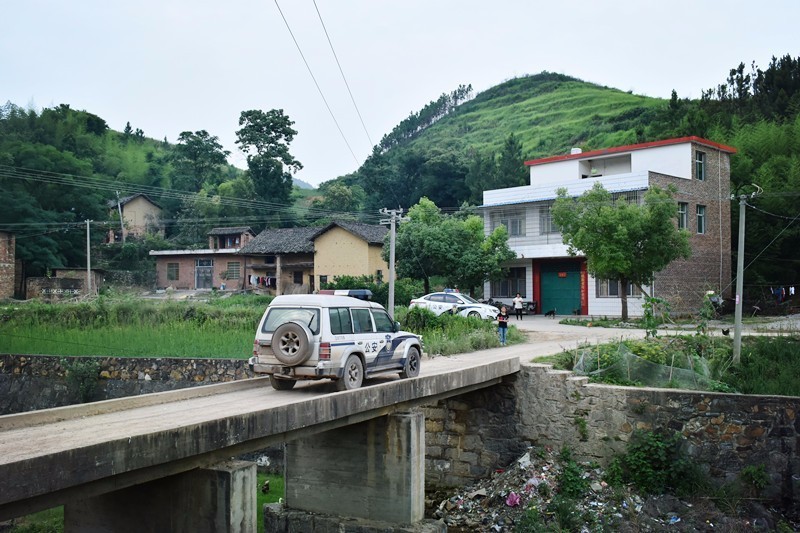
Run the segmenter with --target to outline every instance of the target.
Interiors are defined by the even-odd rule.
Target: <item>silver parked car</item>
[[[409,308],[420,307],[428,309],[437,315],[447,312],[455,313],[463,316],[478,317],[484,319],[495,320],[500,311],[497,307],[479,302],[473,298],[465,294],[453,292],[436,292],[424,296],[420,298],[411,300]]]
[[[383,307],[379,304],[350,297],[349,296],[321,295],[286,295],[276,297],[267,308],[257,328],[250,365],[253,372],[268,374],[273,388],[280,390],[292,389],[298,380],[320,379],[327,378],[335,380],[339,390],[348,390],[360,387],[364,379],[376,374],[390,372],[399,373],[402,379],[419,375],[423,343],[419,336],[400,330],[399,323],[393,321]]]

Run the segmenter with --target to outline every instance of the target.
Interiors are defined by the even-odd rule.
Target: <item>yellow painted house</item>
[[[124,222],[124,227],[115,227],[110,230],[106,240],[107,243],[121,242],[130,236],[141,237],[147,233],[164,235],[165,230],[163,221],[161,220],[162,208],[143,193],[139,193],[126,197],[109,201],[107,205],[112,215],[121,215]]]
[[[310,237],[314,245],[314,287],[321,287],[321,283],[332,282],[336,276],[356,276],[372,275],[376,282],[388,281],[388,264],[381,257],[385,237],[388,231],[386,227],[347,221],[335,221],[320,229]]]

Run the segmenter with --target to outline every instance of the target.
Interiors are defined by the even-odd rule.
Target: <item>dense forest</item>
[[[748,288],[753,291],[774,284],[796,284],[800,245],[794,204],[800,192],[800,60],[787,55],[773,60],[763,70],[754,64],[736,66],[719,86],[704,90],[699,100],[680,98],[674,91],[670,100],[645,97],[548,72],[512,79],[475,95],[470,85],[463,85],[429,103],[386,134],[357,172],[326,181],[317,191],[302,191],[292,185],[292,174],[303,166],[289,151],[295,132],[292,120],[279,109],[242,111],[236,145],[247,155],[247,170],[238,169],[226,163],[227,154],[214,135],[204,130],[182,132],[175,143],[150,138],[129,123],[122,133],[110,130],[103,118],[65,104],[44,110],[25,109],[9,102],[0,108],[0,190],[7,206],[0,214],[0,228],[17,233],[17,253],[28,274],[42,274],[49,268],[85,264],[86,220],[90,220],[92,242],[99,244],[108,228],[118,223],[108,201],[143,191],[165,209],[166,239],[149,239],[105,254],[106,268],[129,268],[146,259],[148,249],[201,246],[210,227],[228,225],[262,227],[321,224],[337,216],[375,222],[380,207],[410,207],[426,196],[446,213],[481,203],[483,190],[526,184],[525,160],[568,152],[573,146],[586,150],[693,134],[736,147],[732,162],[732,186],[737,195],[763,191],[748,201],[746,255]],[[735,237],[738,209],[733,209]]]

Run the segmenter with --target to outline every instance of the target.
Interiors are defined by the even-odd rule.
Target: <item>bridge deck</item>
[[[0,520],[60,504],[75,498],[84,498],[192,469],[277,443],[354,423],[491,385],[519,370],[519,356],[512,353],[477,352],[455,356],[424,360],[419,378],[400,380],[393,376],[369,381],[363,389],[336,394],[330,381],[303,383],[291,391],[274,391],[264,378],[7,416],[0,417]]]

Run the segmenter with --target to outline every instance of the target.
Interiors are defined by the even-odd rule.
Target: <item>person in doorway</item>
[[[522,320],[523,300],[519,292],[518,292],[513,300],[513,304],[517,320]]]
[[[499,338],[501,346],[505,346],[507,339],[507,333],[509,317],[506,306],[502,306],[499,314],[497,318],[498,322],[498,330]]]

